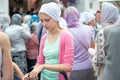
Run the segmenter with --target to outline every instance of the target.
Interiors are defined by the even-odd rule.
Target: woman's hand
[[[25,77],[24,75],[23,80],[38,80],[38,73],[40,72],[33,70],[29,73],[25,74]]]
[[[29,73],[25,74],[25,75],[23,79],[24,80],[38,80],[38,74],[44,69],[44,65],[39,65],[35,66],[33,70]]]
[[[22,80],[30,80],[29,75],[29,73],[25,74]]]

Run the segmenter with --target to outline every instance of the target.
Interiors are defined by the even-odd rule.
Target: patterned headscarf
[[[101,15],[101,25],[104,26],[105,26],[105,24],[111,23],[115,23],[118,19],[119,13],[118,8],[111,3],[108,3],[106,2],[102,4]]]
[[[74,7],[71,6],[67,8],[66,9],[64,12],[64,19],[66,20],[68,28],[69,27],[74,27],[78,25],[79,23],[80,14],[78,10]]]
[[[60,21],[61,11],[60,7],[56,4],[58,3],[52,2],[44,4],[43,4],[40,9],[39,12],[40,13],[45,13],[46,14],[56,21],[60,22],[58,21]]]

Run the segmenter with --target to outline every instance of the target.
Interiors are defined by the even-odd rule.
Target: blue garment
[[[36,32],[38,41],[40,44],[41,38],[47,31],[43,26],[42,27],[41,21],[37,24],[39,25],[36,27]]]
[[[14,80],[21,80],[18,75],[14,72]]]

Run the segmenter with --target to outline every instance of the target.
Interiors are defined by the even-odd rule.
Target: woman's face
[[[99,24],[100,22],[100,15],[101,13],[99,9],[96,13],[96,20]]]
[[[96,25],[96,21],[95,20],[91,20],[93,21],[90,21],[88,25],[89,25],[93,27]]]
[[[40,12],[39,16],[42,24],[44,28],[45,28],[49,31],[53,30],[53,28],[54,28],[59,24],[49,16],[47,14],[41,13]]]

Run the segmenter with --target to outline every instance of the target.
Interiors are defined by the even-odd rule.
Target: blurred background
[[[37,13],[42,3],[42,0],[0,0],[0,12],[1,16],[3,14],[11,14],[12,11],[18,11],[18,12],[23,14],[24,13],[30,13],[30,11],[34,11],[32,12]],[[60,3],[66,7],[69,6],[74,6],[78,9],[80,13],[86,10],[89,10],[93,12],[94,13],[99,7],[101,3],[106,1],[111,2],[118,6],[119,8],[119,12],[120,10],[120,0],[58,0],[59,2]]]

